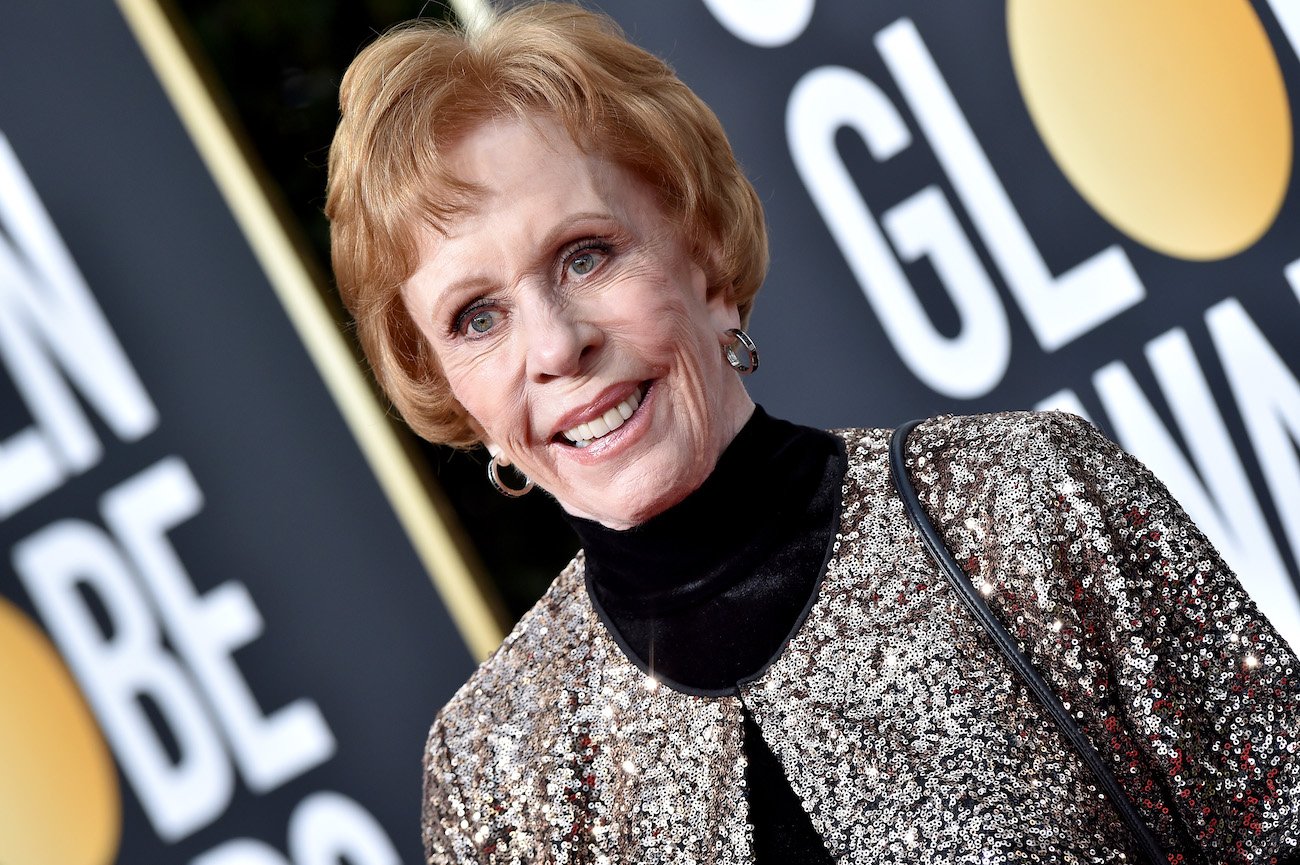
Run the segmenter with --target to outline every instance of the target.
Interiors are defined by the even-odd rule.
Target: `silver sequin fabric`
[[[846,863],[1103,863],[1139,861],[1128,832],[1081,762],[965,610],[925,552],[888,477],[888,430],[843,430],[850,460],[834,549],[807,617],[770,667],[732,696],[702,697],[676,692],[639,669],[613,642],[586,595],[581,554],[437,717],[425,753],[424,837],[429,863],[750,863],[752,859],[742,743],[742,710],[750,711],[835,861]],[[1058,413],[1006,413],[927,420],[909,439],[908,466],[927,511],[965,571],[1075,717],[1176,863],[1281,863],[1300,849],[1300,663],[1157,479],[1080,418]]]

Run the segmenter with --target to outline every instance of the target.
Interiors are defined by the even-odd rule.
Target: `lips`
[[[642,383],[618,402],[602,411],[599,407],[601,400],[596,401],[597,408],[581,412],[588,418],[561,431],[555,438],[576,448],[586,448],[594,442],[620,428],[635,412],[640,405],[648,388],[648,383]]]

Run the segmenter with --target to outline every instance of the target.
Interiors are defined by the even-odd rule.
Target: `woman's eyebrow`
[[[614,215],[606,211],[584,211],[567,215],[556,221],[542,237],[539,247],[542,250],[550,250],[557,246],[565,235],[573,231],[574,227],[582,224],[601,221],[606,222],[616,222]]]
[[[552,253],[565,237],[581,225],[599,222],[612,223],[617,221],[616,217],[608,211],[581,211],[572,214],[568,214],[555,221],[538,240],[536,253],[528,263],[527,269],[534,270],[549,266]],[[435,291],[429,307],[429,314],[438,317],[444,305],[468,294],[499,290],[500,284],[485,274],[472,274],[459,276],[445,283],[440,283],[436,274],[432,274]],[[421,273],[422,268],[412,275],[413,279]],[[512,281],[516,274],[510,274]]]
[[[456,278],[444,284],[438,284],[435,280],[428,304],[423,314],[430,321],[440,321],[446,314],[445,310],[450,306],[459,307],[461,300],[467,296],[494,292],[498,287],[498,283],[481,273]],[[403,294],[407,291],[404,287]]]

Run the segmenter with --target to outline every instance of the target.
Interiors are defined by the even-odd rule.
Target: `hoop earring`
[[[733,338],[732,342],[725,345],[723,351],[727,362],[739,375],[750,375],[759,367],[759,354],[755,343],[742,329],[732,328],[725,333]],[[744,360],[736,349],[738,343],[745,355]]]
[[[524,481],[523,486],[518,488],[509,487],[502,481],[499,475],[499,465],[509,465],[509,463],[500,463],[500,454],[491,457],[487,469],[488,478],[491,484],[498,493],[511,498],[517,498],[525,495],[533,489],[535,483],[523,473],[519,472]]]

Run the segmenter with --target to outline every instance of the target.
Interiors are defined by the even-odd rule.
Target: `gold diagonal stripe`
[[[297,251],[165,11],[156,0],[117,0],[119,7],[277,295],[473,656],[481,661],[501,642],[501,626],[452,530],[450,510],[421,480],[326,306],[308,265]],[[456,0],[452,8],[469,23],[491,13],[482,0]]]

